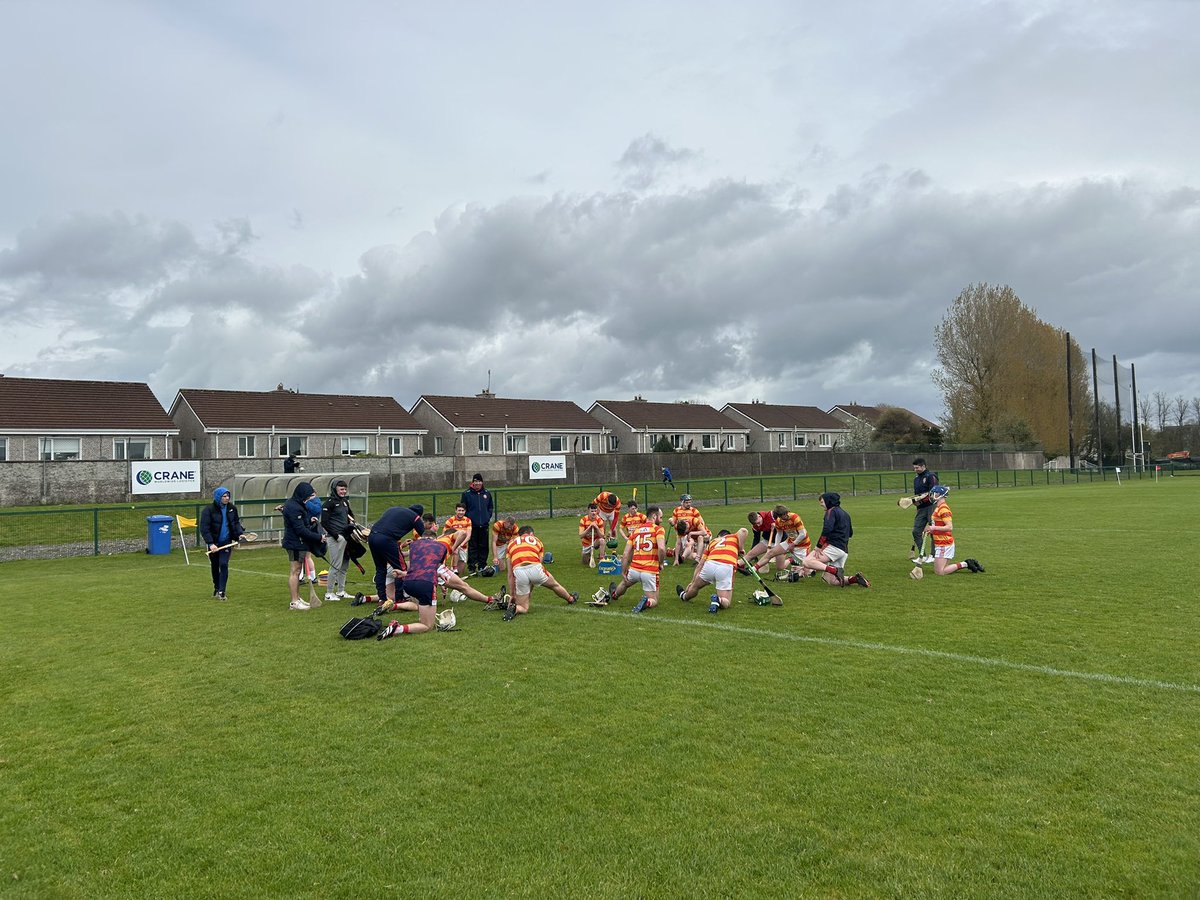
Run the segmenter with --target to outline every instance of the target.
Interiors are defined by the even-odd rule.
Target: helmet
[[[681,503],[683,501],[690,501],[694,498],[689,494],[686,493],[680,496]]]
[[[446,609],[438,613],[437,618],[436,630],[441,631],[449,631],[454,629],[456,625],[456,617],[453,609]]]
[[[544,564],[548,564],[553,563],[553,554],[549,551],[545,551],[544,555],[542,560]]]
[[[493,577],[496,573],[496,568],[492,565],[487,565],[482,569],[481,574],[485,577]]]
[[[617,548],[618,544],[618,540],[614,537],[609,537],[606,542],[606,547],[609,549],[613,549]]]
[[[936,499],[944,498],[949,492],[950,488],[945,485],[940,484],[933,487],[930,491],[930,496]]]
[[[458,603],[464,601],[466,598],[465,594],[459,590],[454,589],[449,592],[449,598],[452,603]]]

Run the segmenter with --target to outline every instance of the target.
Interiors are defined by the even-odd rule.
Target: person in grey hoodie
[[[328,576],[325,597],[326,601],[338,600],[348,598],[345,589],[348,566],[348,561],[346,557],[347,537],[351,532],[355,520],[348,498],[348,484],[343,480],[338,480],[333,485],[330,495],[322,505],[321,523],[326,535],[328,555]]]

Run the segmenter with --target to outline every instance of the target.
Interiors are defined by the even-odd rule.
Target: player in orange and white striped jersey
[[[677,535],[687,533],[678,531],[678,526],[681,521],[686,523],[689,532],[692,528],[692,520],[700,516],[699,510],[694,507],[692,498],[690,494],[683,494],[680,499],[680,505],[675,507],[668,521],[669,530]],[[680,564],[682,547],[678,537],[672,550],[672,556],[676,565]]]
[[[595,554],[603,556],[605,545],[605,536],[606,525],[599,513],[595,502],[589,504],[587,512],[579,521],[579,535],[581,543],[581,560],[585,565],[589,564]]]
[[[606,525],[606,535],[615,537],[619,513],[621,508],[621,501],[615,493],[602,491],[593,501]]]
[[[528,613],[532,588],[539,585],[545,586],[571,605],[578,601],[577,592],[569,592],[546,571],[543,562],[545,551],[543,544],[536,536],[531,525],[520,526],[516,537],[508,543],[506,550],[510,565],[509,581],[513,597],[504,616],[504,621],[511,621],[516,615]]]
[[[460,576],[466,567],[469,540],[472,533],[472,521],[467,517],[465,504],[460,503],[456,505],[455,515],[446,519],[442,527],[443,533],[453,531],[463,531],[466,535],[466,539],[461,546],[450,559],[454,569]]]
[[[507,556],[507,544],[517,535],[518,525],[514,517],[510,516],[493,523],[492,528],[493,556],[497,570],[506,571],[508,567]]]
[[[700,515],[696,515],[685,525],[685,520],[681,520],[677,528],[679,548],[678,555],[680,563],[692,561],[699,561],[702,557],[706,546],[711,537],[711,532]],[[680,530],[680,526],[685,526],[687,530]]]
[[[645,521],[634,528],[627,543],[622,560],[623,577],[619,585],[609,591],[608,601],[619,599],[633,584],[641,584],[642,598],[632,611],[638,613],[657,605],[662,562],[667,554],[664,530],[662,526],[662,512],[659,507],[652,505],[647,508]]]
[[[716,614],[719,609],[728,608],[731,603],[734,571],[738,558],[743,553],[750,534],[746,528],[741,528],[736,532],[721,530],[710,543],[690,583],[686,588],[676,587],[681,600],[688,601],[696,596],[704,584],[712,584],[716,592],[710,601],[709,612]]]
[[[621,517],[619,530],[623,538],[628,541],[632,533],[633,529],[647,521],[647,516],[639,511],[636,500],[631,500],[628,505],[628,512]]]
[[[801,517],[783,505],[777,505],[772,511],[774,535],[774,541],[769,545],[760,543],[746,553],[745,558],[749,564],[757,557],[761,555],[761,560],[755,567],[760,568],[774,559],[777,569],[782,571],[793,565],[806,575],[809,571],[802,568],[803,560],[811,550],[811,541]]]
[[[923,532],[932,536],[934,556],[934,574],[939,576],[952,574],[964,570],[974,573],[981,573],[985,571],[978,561],[970,558],[958,563],[952,562],[955,554],[955,541],[953,535],[952,513],[945,499],[949,491],[946,485],[937,485],[928,492],[934,504],[930,523],[924,527]]]

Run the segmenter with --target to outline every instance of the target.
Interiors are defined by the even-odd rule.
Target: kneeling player
[[[608,600],[618,599],[634,584],[641,585],[642,597],[632,610],[635,614],[657,605],[661,565],[667,554],[664,529],[661,524],[662,513],[660,508],[653,505],[647,508],[645,522],[633,528],[622,558],[623,577],[620,585],[610,589]]]
[[[750,534],[745,527],[734,533],[722,529],[711,542],[691,582],[686,589],[677,585],[676,590],[681,600],[688,601],[696,596],[704,584],[712,584],[716,592],[710,603],[709,612],[715,614],[720,609],[729,607],[731,603],[734,569]]]
[[[544,568],[543,561],[545,550],[541,541],[534,534],[533,526],[525,525],[520,528],[516,537],[508,544],[507,553],[511,568],[510,575],[513,597],[504,616],[506,622],[518,615],[528,613],[531,589],[539,585],[545,586],[570,604],[577,603],[579,593],[569,592],[554,579]]]
[[[930,496],[935,502],[931,517],[931,521],[924,529],[924,533],[932,536],[934,555],[934,574],[939,576],[952,574],[964,570],[974,573],[982,573],[985,569],[975,560],[969,558],[962,562],[954,563],[955,547],[951,509],[945,499],[949,491],[946,485],[937,485],[930,490]]]

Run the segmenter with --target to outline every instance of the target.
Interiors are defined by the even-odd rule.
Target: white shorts
[[[650,594],[655,593],[659,590],[659,585],[660,577],[659,573],[631,569],[627,571],[624,579],[629,585],[640,584],[644,593]]]
[[[734,567],[730,564],[707,560],[700,569],[699,577],[705,582],[713,585],[716,590],[725,591],[732,590]]]
[[[797,546],[791,549],[790,553],[784,555],[785,558],[789,558],[798,564],[802,563],[804,559],[811,550],[811,546],[807,548],[801,546]]]
[[[443,564],[438,566],[437,575],[437,584],[440,586],[444,586],[448,578],[457,574],[452,570]]]
[[[934,557],[948,560],[952,560],[955,555],[955,543],[947,545],[934,545],[933,552]]]
[[[468,549],[465,545],[457,551],[457,556],[459,560],[465,563],[468,558]]]
[[[513,571],[514,579],[514,591],[516,596],[525,596],[529,594],[533,587],[543,584],[549,577],[541,564],[529,563],[518,567]]]
[[[827,545],[819,551],[823,554],[828,561],[828,564],[838,568],[844,568],[848,559],[848,552],[831,545]]]
[[[507,545],[494,544],[493,547],[493,555],[496,563],[499,563],[507,559]]]
[[[604,521],[609,531],[614,528],[615,512],[604,512],[603,510],[599,510],[599,515]]]

